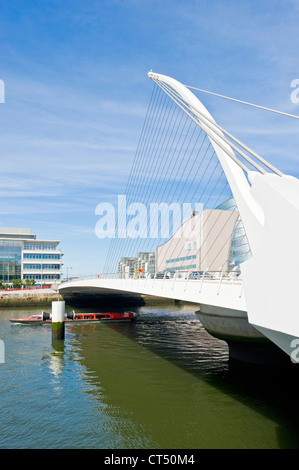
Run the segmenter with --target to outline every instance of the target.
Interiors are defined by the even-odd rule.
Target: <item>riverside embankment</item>
[[[83,296],[78,299],[74,298],[62,297],[57,288],[44,288],[42,289],[38,289],[0,290],[0,308],[26,307],[30,306],[34,307],[51,305],[51,301],[64,300],[69,304],[75,306],[85,305],[85,307],[90,306],[96,306],[101,307],[109,305],[114,307],[118,306],[124,302],[124,300],[115,299],[112,295],[109,299],[104,299],[100,296],[94,296],[95,299]],[[171,300],[164,298],[142,295],[136,303],[139,305],[166,304],[175,304],[176,300]],[[132,299],[126,301],[131,305],[135,304]],[[199,307],[197,304],[197,310]]]
[[[63,300],[61,296],[58,291],[52,288],[45,289],[34,289],[12,290],[0,290],[0,308],[7,308],[29,306],[43,306],[50,305],[52,301],[59,300]]]

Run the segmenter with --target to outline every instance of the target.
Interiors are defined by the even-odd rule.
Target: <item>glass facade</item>
[[[0,280],[6,282],[10,282],[14,279],[21,279],[21,273],[22,251],[23,243],[16,241],[8,241],[0,240]]]
[[[216,209],[221,210],[228,210],[232,211],[237,210],[236,204],[234,198],[230,198],[222,203],[216,207]]]
[[[31,233],[31,229],[7,228],[0,228],[0,280],[5,284],[12,284],[14,279],[34,279],[37,283],[50,284],[61,279],[61,266],[62,254],[58,247],[59,241],[37,240],[35,235]]]
[[[251,252],[247,237],[244,228],[243,223],[240,216],[236,220],[234,228],[231,239],[229,252],[228,263],[228,269],[232,270],[251,257]]]
[[[237,267],[237,272],[240,272],[239,265],[251,257],[251,252],[250,248],[243,224],[240,215],[239,215],[235,223],[233,231],[231,238],[228,259],[228,270],[232,270]],[[231,198],[219,205],[216,209],[237,211],[237,207],[234,198]]]

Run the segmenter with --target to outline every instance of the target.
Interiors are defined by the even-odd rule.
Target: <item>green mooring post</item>
[[[52,303],[52,339],[55,340],[63,340],[65,337],[65,301],[55,301],[53,302]]]

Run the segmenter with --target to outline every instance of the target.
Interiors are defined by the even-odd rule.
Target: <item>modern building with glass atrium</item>
[[[207,209],[198,214],[193,214],[191,218],[184,222],[180,229],[179,234],[175,233],[173,237],[156,249],[156,271],[170,271],[174,272],[183,271],[208,271],[212,272],[225,271],[239,271],[239,265],[251,256],[250,250],[242,222],[238,213],[234,199],[232,198],[219,205],[216,209]]]
[[[0,279],[3,283],[10,284],[14,279],[33,280],[38,284],[43,285],[51,285],[61,281],[62,258],[63,254],[58,247],[60,241],[46,240],[37,240],[35,234],[32,234],[31,229],[25,228],[6,228],[0,227]]]

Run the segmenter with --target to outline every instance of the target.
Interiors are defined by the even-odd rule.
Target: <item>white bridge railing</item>
[[[240,292],[239,297],[241,297],[243,293],[243,285],[241,276],[239,271],[234,270],[224,271],[212,271],[181,271],[173,272],[169,271],[144,273],[145,272],[133,273],[128,273],[124,274],[118,273],[93,274],[80,277],[72,277],[66,280],[67,281],[104,280],[111,281],[124,281],[127,286],[137,285],[136,283],[145,287],[150,287],[154,288],[160,286],[162,290],[164,285],[169,289],[174,289],[177,283],[185,283],[184,290],[187,290],[188,285],[198,286],[198,293],[202,292],[206,284],[213,285],[217,290],[217,295],[220,294],[222,286],[227,284],[240,285]]]

